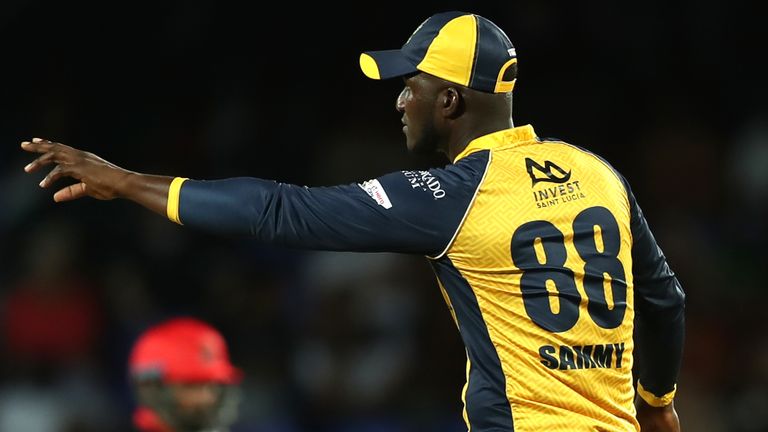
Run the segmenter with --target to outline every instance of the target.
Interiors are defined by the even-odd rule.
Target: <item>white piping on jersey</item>
[[[481,187],[483,184],[489,169],[492,159],[493,154],[492,150],[489,150],[488,162],[487,162],[485,170],[482,177],[470,202],[465,212],[452,237],[444,249],[441,253],[433,257],[427,255],[426,258],[432,260],[436,260],[441,258],[449,250],[459,233],[472,207]]]

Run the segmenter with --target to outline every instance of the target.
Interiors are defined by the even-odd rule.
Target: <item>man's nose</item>
[[[405,104],[406,98],[407,98],[409,93],[409,89],[408,88],[404,88],[401,92],[397,98],[396,103],[396,110],[399,112],[404,112],[405,108]]]
[[[201,384],[190,388],[188,392],[188,397],[195,405],[210,406],[215,405],[217,402],[221,391],[220,386],[216,384],[207,383],[205,384]]]

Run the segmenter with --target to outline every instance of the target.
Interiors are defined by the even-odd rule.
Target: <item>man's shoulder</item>
[[[588,148],[557,138],[547,137],[549,138],[539,138],[540,142],[557,146],[560,152],[571,152],[582,156],[587,160],[591,160],[606,168],[617,177],[621,182],[626,183],[626,180],[616,167],[612,164],[602,155]]]

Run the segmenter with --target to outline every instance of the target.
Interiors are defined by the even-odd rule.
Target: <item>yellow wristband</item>
[[[179,218],[179,206],[181,187],[183,183],[187,180],[187,178],[175,177],[171,183],[169,190],[167,202],[167,218],[178,224],[183,225]]]
[[[638,380],[637,391],[641,398],[647,403],[652,406],[657,408],[666,406],[672,403],[676,392],[676,385],[674,386],[672,391],[660,397],[657,396],[646,390]]]

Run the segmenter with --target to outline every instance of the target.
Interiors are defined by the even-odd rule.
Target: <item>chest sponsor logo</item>
[[[377,204],[387,209],[391,209],[392,204],[386,192],[380,182],[376,179],[372,179],[364,182],[358,185],[372,198],[377,202]]]
[[[566,170],[553,162],[546,160],[541,164],[530,158],[525,158],[526,170],[532,181],[532,192],[535,204],[537,208],[545,208],[552,207],[567,202],[575,201],[586,197],[579,180],[572,179],[572,170]]]
[[[425,192],[429,192],[435,200],[437,200],[445,197],[446,193],[439,180],[428,171],[403,171],[403,173],[413,189],[420,189]]]

